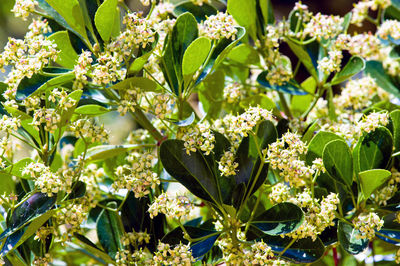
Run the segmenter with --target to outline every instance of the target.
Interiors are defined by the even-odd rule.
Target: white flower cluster
[[[161,94],[147,93],[145,97],[147,102],[142,104],[141,107],[148,112],[153,114],[159,119],[165,119],[168,115],[172,113],[172,107],[174,103],[174,99],[168,94]]]
[[[307,152],[307,147],[305,143],[300,140],[300,136],[296,134],[288,132],[283,135],[280,139],[273,143],[269,145],[267,152],[267,159],[270,163],[270,165],[273,169],[277,169],[281,170],[280,176],[284,178],[285,182],[289,182],[291,186],[295,186],[299,187],[304,186],[310,181],[312,177],[315,172],[313,168],[306,165],[304,161],[299,158]]]
[[[122,250],[120,250],[116,253],[115,258],[116,265],[124,266],[129,265],[152,265],[151,262],[152,257],[150,253],[141,248],[137,250],[137,249],[132,252],[131,251],[126,249]]]
[[[243,137],[247,137],[248,135],[253,129],[257,124],[264,120],[272,120],[273,118],[272,112],[262,108],[258,107],[251,107],[243,113],[237,116],[230,115],[226,115],[223,119],[219,119],[214,122],[214,126],[217,131],[225,135],[230,141],[233,147],[237,149]]]
[[[66,228],[70,234],[74,232],[76,232],[80,230],[80,226],[84,221],[88,215],[88,211],[86,207],[81,204],[71,204],[67,206],[58,210],[56,215],[57,223],[60,225],[65,225]]]
[[[378,28],[377,32],[376,34],[381,38],[385,40],[388,40],[390,36],[391,38],[396,40],[400,39],[400,22],[397,20],[385,20]]]
[[[290,187],[283,183],[276,183],[271,189],[271,191],[269,195],[270,200],[275,203],[281,203],[287,201],[290,195]]]
[[[120,92],[121,96],[121,98],[118,104],[118,112],[119,112],[121,116],[123,116],[129,111],[134,112],[135,110],[135,106],[137,105],[137,101],[141,98],[140,88],[136,87],[130,87],[132,88]]]
[[[191,3],[192,1],[195,5],[202,6],[204,3],[209,4],[211,3],[211,0],[191,0]]]
[[[389,116],[388,112],[379,112],[381,113],[376,112],[372,112],[363,118],[357,125],[361,134],[364,132],[368,133],[373,131],[380,126],[386,126],[389,122]]]
[[[6,82],[9,86],[9,87],[3,95],[8,98],[13,98],[20,80],[25,77],[32,77],[33,74],[36,73],[51,62],[56,60],[58,52],[54,43],[46,38],[44,34],[45,34],[51,31],[47,21],[34,20],[29,27],[30,31],[25,36],[24,40],[21,40],[10,38],[4,49],[3,53],[0,56],[0,70],[2,70],[5,65],[13,65],[11,72],[7,75]]]
[[[342,26],[344,19],[339,16],[328,15],[324,15],[320,13],[315,14],[317,15],[312,16],[310,21],[305,25],[304,33],[317,38],[317,40],[334,38],[343,30]]]
[[[88,77],[88,73],[92,70],[92,65],[91,65],[93,61],[92,57],[92,53],[88,51],[83,51],[79,56],[79,57],[75,66],[74,65],[74,70],[75,78],[73,87],[76,89],[80,89],[84,87],[83,86],[87,84],[88,80],[87,75]]]
[[[79,119],[71,123],[69,130],[73,132],[74,132],[76,137],[80,137],[83,136],[84,138],[88,138],[91,143],[98,142],[107,142],[108,140],[109,135],[107,131],[105,130],[104,125],[99,126],[95,125],[94,121],[93,121],[89,119]]]
[[[400,173],[396,168],[392,167],[391,171],[392,175],[385,186],[379,189],[373,193],[371,197],[377,204],[385,206],[386,205],[388,200],[392,198],[398,190],[398,185],[400,182]]]
[[[368,60],[376,60],[381,59],[383,55],[382,50],[383,47],[379,39],[374,35],[370,33],[365,33],[359,34],[349,37],[348,42],[346,47],[352,55],[358,55]]]
[[[45,255],[44,253],[44,257],[39,257],[35,256],[34,261],[33,259],[32,265],[45,266],[51,265],[51,263],[53,260],[53,258],[51,254],[50,253],[46,253]]]
[[[118,80],[122,80],[125,76],[126,72],[126,69],[120,68],[121,61],[117,53],[113,53],[109,51],[105,51],[105,52],[100,54],[97,58],[98,64],[94,66],[92,73],[92,80],[94,84],[101,85],[105,85]]]
[[[336,71],[340,71],[340,67],[343,56],[342,51],[340,50],[336,50],[336,49],[328,52],[328,56],[324,57],[320,60],[318,60],[318,69],[319,69],[324,73],[328,75],[329,74]]]
[[[228,85],[224,87],[224,93],[223,91],[224,97],[228,103],[233,103],[238,102],[243,94],[242,88],[240,84],[236,82],[233,83]]]
[[[192,255],[189,245],[179,244],[173,247],[168,244],[163,243],[159,242],[158,246],[153,258],[152,265],[160,266],[164,265],[179,266],[188,266],[192,265],[195,261]]]
[[[22,175],[27,175],[35,180],[35,185],[41,193],[46,193],[50,197],[57,193],[61,191],[66,191],[64,192],[70,193],[72,184],[72,179],[68,178],[62,178],[58,175],[52,172],[51,172],[50,168],[41,163],[34,163],[32,162],[25,167],[22,172]]]
[[[134,232],[130,232],[124,233],[124,234],[121,238],[121,243],[126,246],[130,245],[137,246],[146,243],[146,244],[149,243],[150,239],[150,234],[149,234],[145,232],[138,232],[132,231]]]
[[[150,206],[148,210],[151,218],[155,217],[160,213],[164,214],[170,219],[172,218],[180,220],[180,219],[184,219],[189,216],[191,212],[194,208],[193,202],[189,198],[185,196],[178,196],[172,197],[165,193],[163,193],[159,196],[158,196]]]
[[[366,76],[359,79],[351,80],[347,82],[345,86],[342,90],[340,95],[335,97],[334,100],[335,106],[338,106],[338,108],[351,108],[354,110],[360,110],[370,105],[371,103],[371,96],[377,94],[381,98],[387,98],[387,93],[377,85],[374,79],[369,76]]]
[[[35,0],[16,0],[14,5],[11,11],[13,12],[16,17],[20,17],[24,20],[26,20],[28,18],[29,14],[33,12],[38,4],[39,3]]]
[[[362,213],[357,216],[352,222],[355,229],[359,230],[362,233],[355,236],[358,238],[364,239],[368,238],[370,240],[372,240],[375,236],[375,230],[379,231],[382,227],[384,225],[384,221],[377,214],[373,212],[368,212],[370,213]]]
[[[155,158],[150,152],[141,153],[137,152],[134,152],[129,155],[127,159],[130,165],[126,164],[121,166],[118,166],[115,171],[116,178],[112,186],[114,190],[126,189],[134,192],[136,198],[144,197],[150,193],[150,189],[155,189],[156,185],[161,184],[157,174],[152,170],[153,162]]]
[[[234,21],[232,16],[226,13],[219,12],[215,15],[209,16],[204,22],[201,28],[200,28],[203,34],[212,40],[219,40],[225,38],[235,40],[236,36],[237,30],[234,25]]]
[[[238,162],[235,162],[235,150],[236,149],[232,148],[228,151],[225,151],[220,160],[218,163],[218,168],[221,173],[223,176],[227,176],[236,175],[235,169],[239,166]]]
[[[10,117],[4,114],[0,120],[0,131],[7,132],[5,133],[11,134],[13,130],[14,131],[18,130],[18,128],[21,124],[21,121],[17,118]]]
[[[334,224],[333,220],[336,218],[335,212],[339,203],[338,194],[332,193],[325,197],[320,201],[318,199],[312,198],[311,192],[307,187],[303,192],[298,194],[294,197],[288,199],[288,201],[293,203],[306,210],[305,213],[305,220],[301,226],[297,230],[285,235],[298,239],[302,238],[311,237],[314,241],[318,235],[324,231],[326,227],[333,226]]]
[[[214,148],[215,137],[212,131],[208,122],[202,122],[204,123],[199,123],[194,126],[184,129],[185,131],[183,134],[182,139],[185,143],[184,144],[187,154],[190,155],[190,152],[195,152],[199,149],[207,155],[211,153]]]

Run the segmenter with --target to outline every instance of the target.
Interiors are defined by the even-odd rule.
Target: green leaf
[[[306,51],[304,47],[291,40],[287,37],[286,41],[290,48],[299,59],[303,65],[304,65],[309,73],[313,76],[315,80],[319,80],[317,72],[309,53]]]
[[[186,119],[175,122],[173,123],[180,127],[183,127],[191,125],[195,120],[195,114],[193,111],[192,114],[187,118]]]
[[[184,146],[184,142],[180,140],[166,140],[161,144],[160,151],[160,159],[166,171],[195,195],[205,200],[216,203],[221,202],[220,197],[218,183],[217,179],[205,158],[205,157],[200,151],[192,152],[188,155]]]
[[[266,211],[254,219],[255,220],[250,223],[265,233],[269,235],[277,235],[286,234],[294,231],[298,229],[304,221],[304,215],[302,210],[297,205],[290,203],[279,203]]]
[[[390,118],[393,125],[393,140],[395,148],[395,152],[400,151],[400,110],[395,110],[390,113]]]
[[[208,74],[213,73],[222,61],[227,57],[230,52],[244,36],[246,32],[244,28],[240,27],[236,27],[237,31],[236,38],[235,40],[225,38],[219,41],[213,49],[213,51],[206,64],[203,71],[196,82],[196,84],[200,83]]]
[[[129,150],[136,149],[143,147],[142,145],[130,144],[126,144],[128,145],[101,145],[93,147],[89,149],[88,150],[86,156],[87,160],[91,161],[92,160],[103,160],[105,159],[114,157],[120,154],[122,154],[128,152]]]
[[[49,36],[48,39],[54,42],[57,46],[57,50],[61,51],[58,53],[56,63],[64,67],[72,69],[76,63],[79,56],[78,55],[75,51],[71,44],[69,36],[67,31],[59,31]]]
[[[157,33],[155,36],[155,41],[151,43],[152,44],[145,47],[146,48],[140,47],[139,49],[140,53],[138,57],[134,59],[133,63],[129,66],[128,73],[133,75],[136,74],[143,69],[144,65],[147,63],[149,58],[157,46],[158,40],[159,40],[159,36]]]
[[[366,64],[365,71],[364,69],[365,74],[369,75],[373,78],[374,78],[378,86],[379,86],[388,92],[392,94],[398,98],[400,98],[400,92],[397,87],[392,81],[390,77],[385,71],[381,62],[377,61],[367,61]]]
[[[316,261],[324,255],[325,251],[325,247],[320,238],[317,237],[315,241],[310,238],[302,238],[292,243],[293,239],[289,237],[273,236],[265,236],[261,239],[276,253],[279,253],[285,250],[285,251],[281,257],[292,262],[299,263],[311,263]]]
[[[38,231],[39,228],[55,214],[55,210],[51,210],[35,218],[27,225],[23,228],[22,228],[18,231],[10,235],[7,240],[0,253],[1,256],[4,257],[10,252],[22,244]]]
[[[45,213],[53,207],[56,201],[56,197],[49,197],[45,194],[41,193],[35,193],[19,206],[14,210],[9,221],[9,225],[7,229],[0,235],[0,240],[11,235],[13,233],[17,231],[22,227],[30,222],[34,219],[40,216]]]
[[[249,30],[249,32],[254,38],[257,14],[256,7],[256,1],[254,0],[240,1],[242,0],[230,0],[227,4],[227,9],[228,13],[232,15],[235,20],[239,25],[244,27]]]
[[[374,131],[370,132],[362,137],[359,141],[360,145],[358,153],[358,159],[359,171],[363,171],[373,169],[385,169],[388,165],[390,161],[393,147],[393,139],[390,132],[387,128],[383,127],[377,127]]]
[[[101,115],[107,113],[111,111],[111,110],[102,106],[93,104],[88,104],[90,105],[84,105],[79,107],[75,109],[75,113],[78,114],[96,116]]]
[[[204,37],[200,37],[196,39],[189,45],[184,53],[182,63],[182,73],[185,77],[185,75],[190,75],[196,72],[201,66],[207,58],[211,48],[211,42],[208,38]]]
[[[125,91],[123,90],[138,88],[142,91],[147,92],[157,92],[158,90],[157,82],[156,84],[154,81],[144,77],[132,77],[124,80],[116,84],[111,87],[113,89],[120,90]]]
[[[97,256],[109,264],[111,264],[115,263],[110,257],[110,256],[103,251],[87,238],[83,235],[75,233],[74,232],[74,236],[79,242],[79,244],[83,245],[86,250]]]
[[[351,187],[353,180],[353,164],[351,151],[347,144],[342,140],[331,140],[324,148],[322,157],[324,166],[329,175],[335,180],[345,184],[350,187]]]
[[[270,0],[257,0],[260,6],[261,11],[263,18],[264,25],[261,25],[261,27],[263,27],[268,24],[271,24],[275,22],[274,14],[272,5]]]
[[[119,9],[117,8],[118,0],[105,0],[100,6],[97,11],[94,19],[96,27],[102,39],[107,43],[111,37],[112,33],[119,30],[118,29],[120,25],[118,19],[115,19],[119,17]]]
[[[352,56],[344,67],[341,71],[336,73],[331,82],[332,85],[338,84],[347,80],[351,77],[360,72],[365,68],[365,63],[364,59],[358,56]]]
[[[271,110],[275,108],[276,106],[275,104],[267,95],[263,94],[258,94],[246,98],[240,101],[240,106],[245,109],[246,109],[253,106],[259,106],[264,109],[269,110]]]
[[[368,246],[368,239],[361,239],[357,238],[357,236],[361,236],[361,232],[353,227],[352,225],[339,221],[338,226],[338,239],[341,246],[349,253],[353,255],[356,255],[364,251]]]
[[[110,256],[111,258],[115,258],[116,253],[123,248],[122,244],[120,240],[123,235],[123,231],[122,226],[119,221],[118,214],[115,212],[105,209],[103,209],[100,214],[97,220],[96,225],[96,229],[98,238],[101,245],[104,249]],[[116,208],[116,202],[110,202],[106,207]]]
[[[35,162],[30,158],[24,158],[10,166],[9,166],[3,170],[5,172],[16,177],[21,178],[31,179],[31,177],[26,175],[22,175],[22,172],[27,165],[33,162]]]
[[[378,169],[371,169],[373,170],[369,170],[361,172],[359,174],[362,192],[364,197],[364,199],[368,199],[373,192],[378,188],[384,184],[391,176],[391,172],[386,170]]]
[[[164,53],[172,52],[172,58],[174,70],[180,86],[182,81],[182,66],[184,54],[186,50],[194,40],[196,40],[198,36],[198,29],[197,22],[195,18],[192,14],[188,13],[184,13],[178,17],[175,23],[169,41],[170,46],[171,44],[171,50],[168,50]]]
[[[380,234],[376,234],[376,236],[387,242],[391,244],[398,245],[398,244],[400,240],[400,225],[397,220],[396,213],[391,213],[383,217],[384,223],[383,227],[377,232]]]
[[[4,194],[9,195],[14,192],[15,192],[15,183],[11,174],[5,173],[1,172],[3,173],[0,173],[0,183],[2,184],[0,187],[0,194],[2,195]]]
[[[337,135],[333,133],[324,131],[320,131],[313,137],[309,144],[308,149],[306,156],[306,163],[311,166],[313,161],[318,158],[322,158],[324,148],[326,144],[333,140],[343,140],[343,138],[342,138]]]
[[[87,39],[87,38],[84,19],[78,0],[46,0],[46,2],[60,14],[72,29],[73,29],[79,34],[83,37]]]
[[[52,75],[47,75],[38,73],[34,74],[31,78],[26,77],[22,79],[18,86],[16,95],[16,99],[20,101],[32,95],[37,95],[45,91],[45,90],[60,86],[66,83],[70,82],[75,78],[75,74],[68,69],[49,67],[42,70],[44,72]],[[59,76],[54,77],[53,74],[59,74]]]
[[[189,12],[194,15],[197,21],[198,22],[205,21],[207,17],[217,14],[218,10],[214,7],[204,2],[201,6],[195,4],[191,1],[186,1],[180,3],[176,5],[173,11],[173,14],[177,17],[187,12]]]
[[[249,65],[253,64],[254,65],[259,63],[260,61],[258,52],[251,46],[247,44],[240,44],[232,49],[228,55],[227,57],[232,60],[245,65]]]
[[[268,80],[267,79],[268,70],[265,70],[259,74],[257,78],[257,82],[263,86],[280,92],[287,93],[293,95],[305,95],[308,93],[307,92],[303,90],[299,84],[293,79],[289,80],[288,82],[284,82],[284,83],[280,85],[274,84],[270,84]]]
[[[190,246],[191,246],[192,255],[195,259],[201,257],[204,255],[213,247],[215,242],[220,234],[219,232],[212,230],[205,229],[197,227],[189,226],[184,226],[190,237],[194,239],[197,238],[204,237],[203,240],[193,242]],[[165,235],[161,240],[163,243],[167,243],[171,245],[176,245],[181,243],[186,244],[189,242],[182,236],[184,236],[182,228],[178,227],[173,230]]]
[[[70,200],[80,198],[84,196],[86,192],[86,183],[81,181],[77,181],[72,184],[72,190],[70,194],[68,195],[67,200]]]

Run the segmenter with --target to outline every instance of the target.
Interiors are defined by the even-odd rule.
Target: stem
[[[257,198],[256,204],[255,204],[249,220],[246,224],[246,225],[245,229],[244,234],[246,234],[250,225],[250,224],[254,217],[257,209],[260,202],[260,199],[262,195],[264,192],[264,188],[262,185],[259,190],[259,194]]]
[[[281,257],[294,243],[295,241],[296,243],[296,239],[292,239],[290,243],[286,246],[284,250],[279,253],[278,257]]]

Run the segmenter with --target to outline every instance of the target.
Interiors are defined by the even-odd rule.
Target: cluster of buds
[[[72,179],[66,178],[68,179],[62,178],[58,175],[52,172],[51,172],[50,168],[41,163],[34,163],[32,162],[25,167],[22,172],[22,175],[27,175],[35,180],[35,185],[41,193],[46,193],[50,197],[59,192],[60,191],[64,191],[70,193],[71,188],[72,184]]]
[[[187,153],[189,156],[191,152],[196,152],[198,149],[202,151],[207,155],[211,153],[214,148],[215,137],[212,131],[211,131],[209,123],[201,123],[197,124],[193,127],[186,128],[181,140],[185,141],[184,145]]]
[[[238,162],[235,161],[235,151],[232,147],[229,151],[225,151],[220,160],[218,163],[218,168],[221,173],[223,176],[227,176],[236,175],[235,169],[239,166]]]
[[[157,197],[153,203],[149,207],[148,211],[150,214],[151,219],[156,216],[160,213],[165,214],[169,218],[173,218],[179,220],[189,216],[191,212],[194,208],[192,201],[188,197],[184,196],[178,196],[172,197],[165,193],[163,193]]]
[[[126,165],[118,166],[115,172],[116,176],[117,177],[112,186],[116,190],[125,189],[132,190],[137,198],[143,197],[149,194],[151,189],[155,189],[156,185],[161,184],[157,174],[152,170],[153,162],[155,158],[152,154],[148,152],[144,153],[139,153],[135,152],[130,154],[127,159],[130,165]]]
[[[166,244],[159,242],[158,246],[153,258],[152,265],[156,265],[158,266],[165,265],[169,265],[174,266],[183,265],[187,266],[192,265],[195,261],[192,255],[192,253],[189,245],[184,245],[181,243],[173,247],[168,244]]]
[[[312,16],[310,21],[305,25],[304,33],[317,38],[317,40],[334,38],[343,30],[342,26],[344,19],[339,16],[335,16],[331,15],[330,16],[321,14],[322,13],[317,13],[316,15]]]
[[[212,40],[219,40],[224,38],[229,39],[235,40],[236,38],[237,30],[234,25],[234,21],[232,16],[226,13],[218,12],[216,15],[208,16],[201,28],[203,34]]]
[[[71,124],[69,130],[73,132],[74,132],[76,137],[80,137],[82,136],[87,139],[91,142],[107,142],[108,140],[109,133],[105,130],[104,125],[99,126],[95,125],[94,121],[92,121],[88,119],[78,119]]]
[[[370,240],[372,240],[375,236],[375,230],[379,231],[382,227],[384,225],[384,221],[377,214],[373,212],[368,212],[370,213],[362,213],[355,218],[352,222],[355,229],[359,230],[362,233],[355,236],[358,238],[364,239],[368,238]]]
[[[123,245],[128,246],[128,245],[132,245],[136,247],[139,245],[144,244],[144,243],[148,244],[150,240],[150,236],[148,233],[144,232],[137,232],[133,231],[135,232],[130,232],[126,233],[121,237],[121,241]]]

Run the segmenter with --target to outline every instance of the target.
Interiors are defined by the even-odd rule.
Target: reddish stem
[[[338,253],[337,254],[337,249],[335,247],[332,249],[333,253],[333,257],[335,266],[338,266],[339,262]]]

